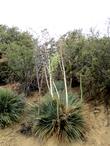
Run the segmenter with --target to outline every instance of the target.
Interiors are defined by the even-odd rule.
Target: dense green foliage
[[[85,94],[86,100],[94,99],[94,98],[100,101],[104,100],[102,101],[108,102],[109,98],[107,96],[109,95],[110,85],[110,65],[109,61],[110,55],[110,48],[109,50],[110,44],[110,38],[105,36],[104,37],[96,36],[97,35],[85,37],[82,35],[81,31],[73,31],[75,32],[70,32],[63,36],[60,40],[61,43],[62,41],[63,47],[64,56],[66,68],[67,78],[70,83],[70,85],[74,87],[76,83],[80,82],[80,73],[82,74],[83,86],[83,90]]]
[[[7,126],[13,123],[13,122],[17,122],[19,120],[24,109],[25,102],[23,98],[24,97],[19,96],[15,93],[10,90],[4,88],[0,88],[0,127],[2,127],[2,128]]]
[[[31,85],[34,81],[34,87],[38,87],[40,92],[45,89],[46,81],[48,86],[50,85],[49,76],[49,58],[50,60],[50,65],[52,77],[56,82],[56,86],[62,90],[63,84],[61,85],[56,81],[63,79],[62,75],[63,75],[60,62],[59,64],[60,57],[59,54],[59,50],[62,51],[62,55],[63,55],[66,73],[67,83],[68,81],[68,87],[72,87],[79,86],[80,80],[80,73],[82,76],[82,83],[84,96],[86,100],[95,99],[99,101],[103,100],[103,101],[107,103],[109,99],[108,97],[110,88],[110,65],[109,61],[110,55],[110,38],[107,36],[103,36],[92,34],[88,36],[83,35],[80,30],[76,30],[67,33],[59,38],[56,43],[53,38],[49,39],[47,31],[42,33],[43,37],[40,43],[39,38],[35,39],[27,32],[22,32],[17,28],[13,27],[11,28],[1,25],[0,26],[0,52],[3,58],[7,58],[7,62],[0,62],[0,82],[9,81],[17,81],[21,83],[23,91],[28,92]],[[45,42],[44,40],[45,37]]]
[[[5,80],[10,81],[19,81],[22,85],[23,83],[24,90],[26,89],[28,85],[31,81],[33,72],[34,72],[34,61],[33,57],[34,47],[34,41],[31,35],[27,32],[22,32],[17,28],[14,27],[10,28],[1,25],[0,28],[0,52],[2,55],[2,59],[3,59],[7,58],[8,60],[7,64],[3,66],[3,70],[1,69],[0,71],[1,79],[5,77]],[[8,71],[8,75],[7,73]]]

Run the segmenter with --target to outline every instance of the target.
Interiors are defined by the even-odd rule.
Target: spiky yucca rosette
[[[13,123],[13,122],[17,122],[19,120],[24,109],[25,102],[23,97],[17,95],[17,94],[10,90],[4,88],[0,88],[0,127],[2,127],[2,128],[7,126]]]
[[[76,98],[72,96],[69,96],[69,106],[67,110],[64,103],[64,99],[59,102],[59,104],[57,100],[46,99],[48,100],[42,102],[39,109],[35,107],[33,107],[33,110],[32,110],[35,115],[34,119],[33,128],[35,135],[39,137],[40,139],[44,140],[44,139],[46,140],[52,137],[56,137],[59,142],[72,142],[78,140],[84,140],[85,136],[86,126],[85,127],[85,122],[82,115],[81,114],[81,102]]]

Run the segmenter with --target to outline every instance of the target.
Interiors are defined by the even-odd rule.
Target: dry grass
[[[76,143],[71,145],[74,146],[110,146],[110,125],[109,127],[105,126],[107,125],[107,119],[106,115],[104,111],[104,107],[102,106],[97,107],[97,112],[91,107],[88,104],[84,106],[84,113],[86,120],[89,125],[90,130],[87,136],[87,141],[84,143]],[[56,142],[52,139],[46,144],[39,142],[38,141],[36,138],[32,137],[27,137],[23,135],[21,135],[18,131],[20,127],[18,126],[21,124],[16,124],[9,128],[8,128],[1,130],[0,128],[0,146],[45,146],[57,146],[57,142]],[[34,102],[36,102],[38,99],[38,93],[34,93],[34,95],[29,98],[28,99],[27,101],[31,103]]]
[[[89,130],[87,142],[83,143],[78,143],[71,145],[74,146],[110,146],[110,127],[106,127],[106,117],[104,113],[104,109],[101,105],[99,108],[99,112],[96,114],[94,114],[94,112],[92,108],[91,109],[89,105],[87,105],[84,107],[86,112],[85,113],[85,118],[86,118],[88,122],[90,127],[90,132]],[[22,135],[18,132],[19,126],[17,125],[13,125],[13,126],[4,130],[0,130],[0,146],[42,146],[43,144],[38,142],[36,139],[37,138],[30,137],[26,137]],[[51,139],[45,146],[57,146],[57,143]]]

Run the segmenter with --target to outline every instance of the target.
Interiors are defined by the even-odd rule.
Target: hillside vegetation
[[[89,110],[84,108],[89,106],[93,108],[92,112],[95,114],[99,113],[99,106],[105,110],[104,115],[107,119],[106,126],[109,126],[110,87],[110,38],[108,34],[103,36],[100,35],[100,33],[95,33],[91,31],[90,35],[84,35],[81,30],[76,30],[68,32],[60,37],[57,41],[53,38],[51,38],[47,30],[45,28],[41,33],[42,38],[36,38],[32,36],[29,32],[24,32],[15,27],[10,28],[4,25],[0,25],[0,85],[2,88],[0,86],[0,128],[6,128],[17,122],[21,124],[20,133],[30,136],[34,136],[38,139],[45,142],[52,138],[59,144],[80,142],[85,143],[88,139],[89,132],[92,128],[85,113]],[[37,94],[35,102],[28,102],[36,92]],[[8,85],[14,85],[12,88],[6,87]],[[24,115],[25,120],[21,119]],[[77,87],[78,91],[74,92]]]

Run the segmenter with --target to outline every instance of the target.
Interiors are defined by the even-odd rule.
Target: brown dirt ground
[[[104,108],[105,107],[101,106],[97,107],[97,110],[94,110],[90,105],[86,104],[85,106],[84,104],[84,115],[87,122],[87,125],[89,125],[89,129],[87,135],[87,141],[83,143],[79,142],[80,143],[74,143],[70,146],[110,146],[110,126],[107,126],[107,119]],[[38,141],[38,139],[34,137],[25,136],[19,133],[20,124],[14,124],[16,125],[12,125],[10,128],[0,129],[0,146],[45,146],[57,146],[56,142],[53,140],[48,141],[45,145],[44,143]],[[28,99],[28,102],[32,103],[34,100],[34,102],[38,99],[38,95],[36,92],[33,96]]]

